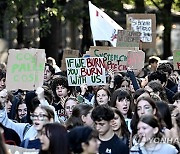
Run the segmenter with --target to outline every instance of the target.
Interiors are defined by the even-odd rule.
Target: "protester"
[[[86,83],[81,85],[77,87],[76,88],[77,94],[77,98],[80,103],[85,103],[91,105],[95,104],[94,103],[93,95],[94,97],[93,89],[90,85],[89,87]]]
[[[50,57],[47,58],[47,63],[51,65],[55,70],[55,73],[61,72],[60,68],[56,65],[56,62],[54,58]]]
[[[173,97],[173,101],[174,103],[173,104],[178,110],[180,113],[180,92],[179,92],[175,93],[175,95]]]
[[[23,122],[23,117],[24,119],[27,115],[27,106],[25,102],[22,98],[20,98],[16,106],[16,116],[15,120],[17,120],[17,122]]]
[[[2,97],[3,96],[7,96],[7,91],[5,88],[4,90],[0,92],[0,112],[1,116],[0,117],[0,121],[4,127],[10,128],[16,131],[16,132],[19,136],[21,140],[22,141],[28,138],[33,138],[37,135],[37,131],[34,127],[34,125],[30,127],[28,123],[17,123],[8,118],[7,113],[4,107],[4,103],[3,103],[4,101]],[[35,108],[41,104],[39,100],[36,98],[34,99],[33,99],[32,103],[33,105],[32,110],[35,110]],[[54,111],[52,107],[48,107],[53,111],[53,115],[54,113]],[[33,113],[35,111],[31,112]]]
[[[98,138],[98,132],[92,128],[88,126],[80,126],[73,128],[68,134],[68,136],[70,148],[73,153],[84,154],[97,154],[99,148],[100,142]]]
[[[172,124],[171,114],[169,106],[167,102],[161,101],[157,101],[156,104],[157,107],[160,115],[163,121],[165,122],[166,128],[170,130],[171,129],[173,125]]]
[[[11,145],[15,145],[19,146],[21,142],[19,135],[12,129],[8,128],[4,126],[0,123],[0,129],[3,131],[1,132],[4,138],[6,144]]]
[[[73,109],[78,103],[79,105],[79,103],[76,97],[70,97],[66,99],[65,102],[64,107],[65,105],[65,110],[67,118],[69,118],[72,114]]]
[[[39,138],[40,138],[41,148],[39,154],[70,154],[69,148],[67,135],[67,131],[64,126],[58,123],[48,123],[50,124],[45,124],[42,129],[41,134]]]
[[[180,113],[179,112],[175,114],[172,116],[173,124],[173,126],[171,130],[170,129],[171,139],[174,141],[173,144],[176,148],[178,151],[179,153],[180,151]]]
[[[66,125],[66,126],[68,130],[73,128],[77,126],[88,126],[93,127],[93,122],[91,118],[91,114],[93,107],[91,105],[85,104],[80,104],[76,105],[73,109],[72,114],[68,120],[67,118]]]
[[[130,133],[129,131],[126,123],[123,116],[120,111],[116,108],[112,108],[114,113],[114,119],[112,121],[112,128],[116,135],[128,146],[129,146]]]
[[[45,65],[44,74],[44,84],[48,86],[49,84],[50,86],[51,80],[52,79],[54,74],[55,74],[55,70],[51,65],[46,63]]]
[[[112,95],[111,99],[110,104],[111,107],[115,107],[120,111],[124,118],[128,127],[128,128],[131,133],[130,122],[131,124],[132,112],[133,104],[132,97],[130,92],[124,89],[120,89],[122,88],[115,90]]]
[[[164,88],[161,84],[162,83],[160,83],[156,81],[150,81],[147,85],[146,87],[145,85],[145,88],[150,94],[152,98],[154,94],[155,95],[158,97],[159,97],[159,101],[162,101],[160,100],[168,102],[168,100],[166,96],[166,92]]]
[[[65,101],[72,93],[72,88],[68,85],[68,81],[66,77],[62,77],[61,75],[61,77],[53,79],[52,83],[51,85],[55,100],[54,101],[52,105],[54,106],[56,111],[59,118],[60,119],[64,121],[66,120],[66,115],[64,105]]]
[[[31,137],[26,139],[21,143],[21,147],[27,148],[30,149],[36,148],[34,149],[40,149],[41,147],[40,141],[39,139],[41,132],[42,129],[44,124],[49,123],[55,122],[54,121],[54,111],[48,106],[43,106],[41,105],[37,107],[36,108],[31,116],[31,118],[33,122],[33,126],[37,133],[32,136]]]
[[[137,125],[138,123],[140,118],[144,115],[155,115],[155,116],[160,118],[158,111],[158,110],[154,101],[154,100],[149,97],[143,97],[139,98],[135,107],[134,114],[132,118],[131,124],[132,134],[133,135],[135,135],[137,132]]]
[[[2,134],[2,128],[0,128],[0,154],[8,154],[8,152],[6,148],[4,140]]]
[[[112,121],[114,117],[114,113],[112,109],[107,105],[101,105],[96,107],[93,110],[91,116],[95,124],[95,128],[96,128],[99,134],[99,138],[101,142],[99,149],[99,154],[109,153],[118,154],[127,154],[129,153],[128,146],[124,144],[122,140],[120,140],[116,134],[114,132],[112,128]]]
[[[109,90],[105,87],[99,87],[95,93],[95,98],[94,105],[95,107],[99,105],[105,104],[109,104],[110,103],[110,99],[111,95]]]
[[[0,69],[0,90],[1,92],[4,88],[5,89],[6,86],[5,82],[6,76],[6,72],[4,70]]]
[[[131,148],[130,153],[131,154],[150,154],[148,153],[157,154],[177,154],[178,152],[175,147],[167,143],[163,143],[163,136],[161,133],[161,128],[158,119],[152,115],[143,115],[140,119],[137,126],[137,135],[136,140],[137,138],[137,143]]]

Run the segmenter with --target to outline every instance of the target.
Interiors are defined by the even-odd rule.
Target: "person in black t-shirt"
[[[112,120],[114,117],[114,113],[112,109],[109,106],[105,105],[99,105],[101,106],[97,106],[92,112],[91,116],[94,122],[95,122],[95,126],[99,134],[99,139],[101,142],[99,149],[99,154],[128,154],[129,152],[128,146],[123,143],[113,131],[112,127]]]

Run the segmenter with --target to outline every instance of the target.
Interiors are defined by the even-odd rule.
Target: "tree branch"
[[[164,10],[153,0],[151,0],[154,5],[161,11]]]

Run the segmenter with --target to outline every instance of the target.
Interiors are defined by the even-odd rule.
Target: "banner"
[[[69,86],[79,86],[83,84],[92,85],[104,85],[106,84],[105,67],[104,59],[101,57],[91,57],[87,58],[66,58],[66,64],[67,70],[68,82]]]
[[[124,29],[120,26],[112,19],[105,13],[97,7],[94,5],[89,1],[89,5],[90,23],[91,28],[94,44],[95,46],[95,41],[98,40],[110,41],[111,44],[115,47],[116,47],[117,38],[117,34],[118,30],[122,30]]]
[[[138,32],[142,33],[141,34],[142,47],[145,49],[151,48],[155,48],[156,36],[156,18],[155,14],[128,14],[126,15],[127,29],[132,30]]]
[[[6,84],[6,89],[9,90],[15,90],[19,89],[26,90],[34,90],[43,85],[44,74],[45,60],[45,50],[43,49],[24,49],[20,50],[10,49],[9,52],[8,60],[7,65]]]

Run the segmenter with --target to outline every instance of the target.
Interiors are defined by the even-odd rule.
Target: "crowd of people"
[[[50,57],[45,65],[44,74],[44,85],[33,91],[27,91],[20,89],[9,91],[6,90],[6,67],[0,68],[0,154],[8,154],[8,150],[5,144],[14,145],[29,149],[35,149],[39,150],[39,154],[129,154],[173,154],[180,153],[180,84],[179,71],[174,71],[172,63],[165,63],[159,64],[159,59],[156,57],[149,57],[149,66],[139,71],[134,71],[128,68],[126,72],[115,72],[112,70],[107,70],[106,85],[88,86],[86,83],[75,87],[69,86],[66,72],[63,72],[52,64]]]

